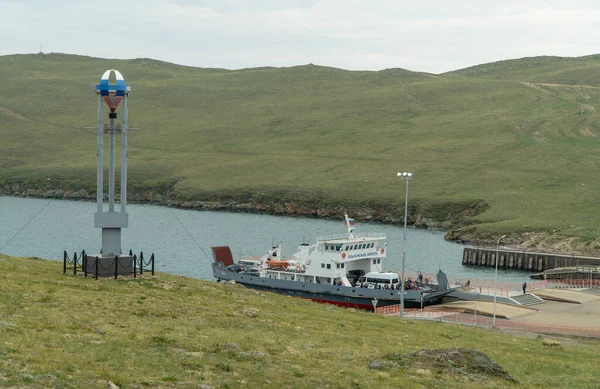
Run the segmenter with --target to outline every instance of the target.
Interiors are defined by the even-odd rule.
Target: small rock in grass
[[[370,369],[374,369],[379,370],[398,367],[398,364],[392,361],[382,360],[377,360],[371,362],[368,367]]]
[[[235,312],[238,314],[252,318],[255,318],[259,316],[258,314],[258,310],[254,309],[246,309]]]
[[[235,350],[240,348],[237,344],[229,342],[225,342],[227,343],[222,343],[220,346],[221,349],[228,349]]]
[[[485,379],[482,377],[493,377],[500,378],[515,382],[519,382],[494,361],[490,359],[487,355],[479,350],[463,348],[452,348],[448,349],[422,350],[407,353],[406,358],[407,362],[415,368],[419,369],[423,369],[425,365],[431,367],[446,369],[458,375],[467,375],[474,379],[476,378]]]
[[[562,345],[561,344],[561,342],[556,340],[545,338],[541,341],[544,346],[548,346],[553,347]]]

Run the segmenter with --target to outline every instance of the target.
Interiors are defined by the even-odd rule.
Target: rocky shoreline
[[[336,206],[305,204],[299,201],[280,201],[263,196],[258,199],[250,199],[243,201],[228,199],[206,200],[197,200],[183,199],[171,194],[167,194],[151,191],[128,193],[128,203],[160,205],[185,209],[239,212],[315,218],[337,219],[342,220],[346,212],[358,221],[388,224],[403,224],[404,219],[404,208],[395,208],[391,205],[370,206],[366,205],[344,205]],[[441,221],[429,215],[417,204],[413,206],[409,204],[407,224],[419,228],[429,228],[447,231],[455,227],[470,224],[469,217],[480,211],[466,209],[459,207],[454,213],[448,212]],[[50,188],[32,188],[19,184],[0,186],[0,195],[19,197],[46,198],[72,200],[95,201],[97,193],[82,189],[77,190]],[[114,198],[119,202],[119,193]]]

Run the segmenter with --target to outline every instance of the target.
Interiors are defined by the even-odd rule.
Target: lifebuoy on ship
[[[341,256],[343,260],[346,256],[346,253],[344,252],[342,252]]]
[[[385,250],[384,248],[381,248],[380,251],[381,254],[384,254]]]
[[[296,267],[296,272],[300,272],[301,271],[301,267],[302,266],[298,265]]]

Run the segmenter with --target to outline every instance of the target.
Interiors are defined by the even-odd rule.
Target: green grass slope
[[[600,57],[565,58],[543,57],[499,62],[439,75],[392,69],[376,72],[356,72],[310,65],[285,68],[263,68],[236,70],[191,68],[148,59],[112,60],[57,54],[0,56],[0,183],[45,183],[48,177],[60,187],[95,189],[95,130],[82,128],[96,123],[96,97],[92,88],[106,68],[119,69],[133,89],[129,104],[130,126],[143,128],[130,134],[129,168],[132,192],[154,187],[170,190],[170,196],[185,199],[232,197],[245,200],[258,194],[266,198],[281,198],[327,205],[378,204],[397,209],[403,207],[404,185],[396,177],[396,171],[410,171],[417,174],[410,187],[410,202],[419,206],[415,213],[444,219],[450,204],[488,202],[487,210],[474,219],[475,225],[457,233],[489,240],[506,232],[524,237],[531,232],[543,233],[550,242],[573,237],[591,253],[600,248],[596,238],[600,229],[600,208],[596,207],[600,185],[598,178]]]
[[[583,57],[571,58],[544,56],[501,61],[479,65],[446,73],[445,76],[453,75],[497,79],[510,79],[516,81],[526,81],[542,83],[552,83],[570,85],[600,86],[600,72],[598,72],[600,65],[600,55],[593,55]]]
[[[561,347],[549,348],[538,339],[475,328],[429,322],[407,321],[333,307],[278,295],[250,291],[242,287],[161,274],[154,278],[93,280],[62,273],[62,264],[56,261],[13,258],[0,255],[0,387],[55,388],[106,388],[109,381],[123,388],[204,388],[208,385],[213,388],[438,388],[597,388],[597,340],[563,339]],[[423,366],[419,369],[402,367],[402,354],[417,350],[455,347],[479,349],[522,383],[518,385],[502,379],[481,377],[473,379],[452,372],[452,366]],[[371,361],[386,360],[386,354],[399,364],[379,370],[369,369]]]

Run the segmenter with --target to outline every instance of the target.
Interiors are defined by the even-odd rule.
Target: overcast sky
[[[424,0],[420,1],[384,0],[152,0],[145,1],[32,0],[0,0],[0,54],[44,52],[59,52],[113,58],[129,58],[148,57],[185,65],[234,69],[261,66],[290,66],[310,63],[354,70],[376,70],[399,67],[411,70],[439,73],[493,61],[539,55],[578,56],[600,53],[600,1],[554,0]]]

